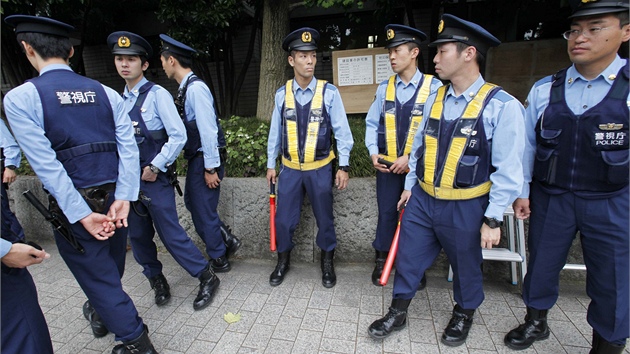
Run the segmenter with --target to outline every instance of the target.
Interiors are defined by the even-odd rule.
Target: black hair
[[[166,50],[161,52],[161,56],[165,58],[166,59],[171,56],[175,58],[179,63],[181,67],[188,69],[192,68],[192,58],[171,52],[171,51]]]
[[[17,33],[17,40],[21,48],[21,42],[23,41],[30,45],[38,54],[41,58],[45,60],[53,58],[60,58],[65,60],[69,59],[73,47],[69,38],[65,37],[47,34],[30,32]]]
[[[616,13],[616,17],[619,19],[620,23],[620,27],[622,27],[630,23],[630,16],[627,10],[626,11],[620,12]]]
[[[475,47],[477,49],[476,52],[476,61],[480,69],[484,67],[485,63],[485,55],[483,54]],[[456,41],[457,52],[461,54],[465,49],[471,46],[471,45],[462,42]]]

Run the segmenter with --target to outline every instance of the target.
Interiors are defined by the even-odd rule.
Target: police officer
[[[509,332],[504,339],[506,346],[518,350],[528,348],[535,341],[548,338],[550,333],[546,316],[558,298],[559,274],[565,264],[571,244],[579,230],[587,274],[586,291],[591,299],[586,317],[593,330],[592,353],[622,353],[629,334],[629,220],[628,157],[629,109],[630,101],[627,59],[621,59],[617,53],[622,43],[630,40],[629,1],[601,0],[581,3],[570,17],[570,29],[562,34],[567,41],[568,56],[574,64],[535,83],[527,98],[526,119],[526,146],[523,160],[526,183],[520,196],[513,204],[517,218],[527,218],[531,213],[528,241],[530,256],[523,288],[523,299],[527,309],[524,323]]]
[[[6,22],[15,28],[17,39],[30,62],[41,75],[8,92],[4,99],[4,107],[9,123],[31,166],[50,195],[51,207],[60,215],[84,250],[80,252],[68,242],[55,230],[55,238],[60,254],[75,277],[96,312],[101,315],[103,323],[124,345],[124,349],[138,353],[156,353],[148,335],[148,329],[140,317],[130,297],[124,292],[120,279],[124,270],[126,246],[126,231],[129,202],[137,199],[139,187],[138,149],[134,140],[132,126],[121,98],[115,91],[95,81],[73,73],[67,62],[74,52],[69,36],[74,27],[49,18],[21,15],[6,17]]]
[[[225,139],[215,112],[213,96],[206,84],[192,72],[192,58],[196,50],[164,34],[160,34],[162,45],[161,57],[162,67],[169,79],[177,80],[179,86],[176,104],[185,125],[188,139],[184,147],[184,156],[188,161],[188,172],[186,177],[185,200],[186,206],[191,213],[195,229],[206,245],[206,252],[212,260],[211,267],[216,272],[227,272],[232,268],[227,258],[239,249],[242,243],[220,219],[217,209],[220,192],[220,184],[225,172],[225,159],[220,156],[225,150]]]
[[[443,248],[454,270],[453,292],[456,304],[452,312],[452,316],[441,337],[441,342],[449,347],[464,344],[473,321],[474,313],[484,299],[482,284],[482,248],[491,248],[499,243],[501,221],[504,211],[517,197],[522,187],[521,163],[524,141],[522,136],[524,108],[516,99],[496,85],[485,82],[480,72],[489,48],[500,45],[500,41],[478,25],[445,13],[440,23],[437,40],[429,44],[438,48],[434,61],[435,69],[441,79],[450,81],[449,85],[441,87],[426,100],[425,116],[413,144],[408,173],[399,205],[407,204],[402,222],[391,307],[385,316],[371,324],[368,331],[373,338],[383,338],[406,325],[407,309],[425,271]]]
[[[390,24],[385,27],[387,41],[385,47],[388,48],[391,67],[396,74],[381,83],[377,90],[375,98],[366,117],[366,128],[365,143],[376,171],[376,189],[379,214],[375,239],[372,244],[376,252],[375,267],[371,277],[374,285],[380,286],[379,282],[398,222],[397,202],[404,188],[404,183],[408,168],[408,161],[414,136],[423,117],[423,107],[427,97],[443,84],[440,80],[431,75],[421,73],[417,67],[417,58],[420,53],[420,44],[428,37],[423,32],[407,26],[396,24]],[[426,278],[424,275],[418,290],[422,290],[426,285]]]
[[[157,256],[157,247],[153,241],[153,237],[156,231],[165,246],[178,263],[192,276],[200,279],[199,292],[193,303],[194,310],[199,310],[209,305],[213,295],[220,282],[210,267],[209,263],[192,241],[179,223],[176,207],[174,189],[168,178],[174,177],[173,164],[186,142],[186,131],[168,90],[144,78],[144,72],[149,66],[148,60],[153,52],[151,45],[142,37],[131,32],[119,31],[108,35],[107,42],[112,51],[117,71],[126,83],[123,95],[125,106],[132,120],[136,140],[140,153],[140,163],[141,173],[140,190],[141,196],[138,201],[133,203],[129,218],[129,235],[134,256],[138,263],[143,266],[143,273],[148,279],[155,293],[155,303],[159,306],[166,304],[171,298],[170,287],[162,271],[162,265]]]
[[[305,191],[309,197],[318,226],[316,242],[321,251],[322,285],[331,289],[336,283],[336,278],[333,261],[336,239],[333,221],[332,166],[335,155],[331,148],[333,142],[330,134],[334,133],[339,154],[339,168],[336,173],[335,184],[339,190],[344,190],[348,184],[349,157],[353,142],[342,100],[337,88],[323,80],[317,80],[314,76],[316,61],[316,50],[320,35],[315,29],[305,27],[292,32],[283,40],[282,48],[289,53],[288,61],[293,69],[295,77],[278,89],[275,95],[275,105],[271,119],[267,153],[267,183],[277,183],[275,165],[279,152],[282,156],[281,177],[277,195],[278,203],[276,222],[278,261],[276,267],[270,276],[270,285],[276,286],[282,283],[290,265],[290,253],[294,245],[292,238],[298,224]]]
[[[1,293],[1,347],[4,352],[11,353],[25,352],[32,353],[53,353],[51,340],[46,321],[38,301],[37,290],[30,274],[26,267],[31,265],[40,263],[51,256],[44,251],[24,242],[24,232],[14,213],[10,209],[5,186],[15,181],[16,175],[14,170],[20,165],[21,153],[18,145],[13,138],[4,121],[0,119],[0,147],[2,151],[2,221],[2,226],[0,243],[1,277],[0,289]]]

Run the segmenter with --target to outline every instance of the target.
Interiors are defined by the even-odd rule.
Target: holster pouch
[[[115,183],[110,183],[99,186],[90,187],[84,188],[78,188],[79,193],[83,196],[84,199],[88,204],[92,211],[98,213],[102,213],[105,211],[109,197],[109,193],[115,191]]]

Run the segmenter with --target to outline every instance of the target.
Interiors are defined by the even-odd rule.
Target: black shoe
[[[101,318],[95,310],[91,305],[89,300],[84,303],[83,308],[83,312],[84,316],[90,323],[93,334],[97,339],[103,337],[109,333],[109,331],[103,322]]]
[[[376,250],[375,262],[375,266],[372,275],[372,283],[377,286],[383,286],[380,284],[380,280],[388,254],[388,252],[384,252]]]
[[[404,299],[392,299],[392,302],[388,312],[384,317],[372,323],[368,329],[368,334],[375,339],[382,339],[387,337],[394,331],[402,329],[406,326],[407,309],[412,299],[402,300]]]
[[[514,350],[523,350],[529,348],[535,341],[547,339],[549,337],[550,333],[547,323],[547,316],[548,310],[538,310],[528,307],[527,308],[527,314],[525,318],[525,322],[509,332],[508,332],[504,338],[505,345]]]
[[[236,236],[231,233],[231,228],[228,226],[222,223],[220,227],[221,234],[223,239],[226,246],[226,257],[228,258],[237,252],[240,247],[241,247],[242,243]]]
[[[420,282],[417,290],[420,291],[424,290],[426,287],[427,281],[426,276],[426,272],[425,274],[424,272],[423,277]]]
[[[171,298],[170,287],[166,279],[162,273],[161,273],[149,279],[151,286],[155,293],[155,301],[156,305],[161,306],[167,303]]]
[[[322,250],[321,253],[321,261],[322,279],[322,283],[325,288],[331,288],[335,286],[336,282],[336,276],[334,268],[334,260],[333,262],[334,254],[334,248],[333,250],[326,252]]]
[[[146,325],[144,325],[144,330],[141,335],[137,338],[133,340],[125,342],[122,344],[116,345],[112,350],[112,354],[132,354],[130,353],[139,354],[156,354],[158,353],[153,346],[149,338],[148,333],[148,329]]]
[[[475,310],[466,310],[455,304],[451,318],[441,337],[441,342],[448,346],[454,347],[462,345],[466,340],[471,326],[473,322],[473,318]]]
[[[276,286],[280,285],[283,281],[285,276],[288,272],[290,268],[290,251],[278,253],[278,257],[277,264],[274,270],[270,276],[269,282],[271,286]]]
[[[593,330],[592,350],[588,354],[622,354],[626,345],[617,345],[609,342],[602,338],[597,332]]]
[[[193,310],[200,310],[208,306],[212,300],[213,296],[217,289],[220,283],[220,279],[219,279],[208,265],[199,277],[200,282],[198,294],[193,303]]]
[[[213,271],[217,273],[222,273],[229,272],[231,268],[231,266],[227,258],[228,257],[224,255],[216,259],[214,259],[210,262],[210,266],[211,266]]]

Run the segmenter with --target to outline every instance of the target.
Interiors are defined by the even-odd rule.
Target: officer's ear
[[[142,65],[142,71],[146,71],[148,69],[149,65],[148,59],[147,61],[146,59]]]
[[[292,51],[288,57],[288,62],[292,68],[293,66],[294,68],[295,63],[295,59],[294,58],[293,53]]]
[[[73,58],[74,52],[74,48],[72,45],[68,58],[69,60],[72,56]]]

